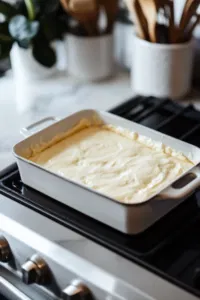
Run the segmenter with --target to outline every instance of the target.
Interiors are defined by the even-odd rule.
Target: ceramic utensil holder
[[[113,55],[113,35],[104,35],[96,37],[81,37],[73,35],[68,35],[65,40],[65,43],[67,51],[67,68],[69,74],[82,80],[90,81],[94,81],[103,79],[112,75],[113,73],[114,60]]]
[[[56,71],[57,70],[56,65],[50,68],[45,67],[36,61],[34,57],[33,58],[32,50],[31,48],[25,49],[21,48],[15,43],[12,48],[10,54],[11,65],[12,67],[14,78],[17,80],[29,81],[34,80],[38,80],[46,78],[52,76]]]
[[[135,93],[144,96],[154,96],[162,98],[168,97],[174,99],[181,98],[188,94],[191,88],[193,61],[194,52],[193,41],[182,44],[160,44],[152,43],[142,40],[135,36],[133,44],[134,49],[134,53],[132,61],[131,80],[132,87]]]
[[[134,50],[132,44],[133,42],[134,28],[133,24],[127,24],[119,22],[117,22],[115,26],[114,36],[115,38],[115,49],[114,47],[115,58],[116,62],[122,67],[128,70],[132,69],[131,68],[131,64],[133,52]]]

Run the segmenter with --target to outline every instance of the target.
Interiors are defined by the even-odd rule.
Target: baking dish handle
[[[48,122],[54,123],[60,120],[60,118],[52,116],[48,117],[47,117],[36,122],[28,126],[21,129],[20,132],[24,137],[28,137],[32,135],[36,132],[41,130],[42,128],[41,129],[33,130],[35,128],[40,127],[40,125],[42,125],[46,123],[50,123]]]
[[[162,192],[161,193],[159,196],[162,198],[175,199],[183,198],[188,196],[192,193],[198,188],[200,187],[200,167],[197,167],[187,174],[192,173],[195,177],[194,179],[181,188],[176,188],[172,186],[169,187]]]

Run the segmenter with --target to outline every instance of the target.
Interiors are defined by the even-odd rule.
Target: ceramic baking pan
[[[84,110],[67,117],[59,121],[55,117],[50,117],[40,121],[22,130],[25,135],[29,137],[14,146],[13,152],[16,157],[22,181],[27,185],[54,199],[63,203],[85,214],[122,232],[129,234],[137,234],[145,230],[185,200],[200,184],[200,169],[198,165],[200,162],[200,149],[194,146],[163,134],[133,122],[129,121],[106,112],[101,112],[93,110]],[[184,154],[192,160],[195,166],[180,177],[182,177],[189,173],[193,175],[193,180],[183,187],[176,188],[172,187],[173,183],[164,190],[159,190],[149,199],[143,203],[139,204],[123,204],[112,199],[83,185],[67,179],[47,170],[25,158],[30,148],[40,144],[50,142],[55,136],[62,135],[77,124],[82,118],[90,119],[92,123],[96,114],[105,124],[111,124],[125,128],[138,133],[141,135],[148,137],[157,142],[161,142]],[[34,134],[33,131],[39,125],[52,120],[56,122]]]

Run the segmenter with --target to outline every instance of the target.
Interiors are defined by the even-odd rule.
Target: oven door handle
[[[32,300],[24,294],[13,285],[2,277],[0,275],[0,292],[2,295],[10,300]]]

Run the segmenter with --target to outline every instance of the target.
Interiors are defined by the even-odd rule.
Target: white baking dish
[[[143,126],[108,113],[91,110],[85,110],[76,113],[62,120],[57,122],[34,134],[14,146],[14,155],[16,156],[22,180],[25,184],[71,207],[93,218],[127,234],[136,234],[142,232],[186,199],[200,184],[200,170],[197,165],[200,163],[200,149],[196,147],[181,141],[165,135]],[[160,142],[171,147],[176,150],[181,152],[191,159],[196,166],[187,172],[195,174],[196,178],[181,189],[176,189],[171,186],[161,192],[157,196],[152,198],[141,204],[122,204],[91,189],[53,173],[30,161],[24,157],[30,147],[40,144],[43,142],[48,143],[56,136],[66,132],[77,124],[82,118],[93,120],[95,114],[105,123],[123,127],[148,137],[155,141]],[[45,122],[56,118],[50,117],[23,129],[23,133],[27,136],[31,134],[33,128]]]

